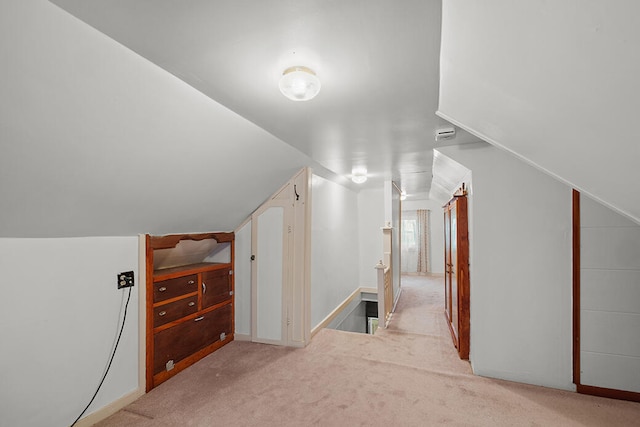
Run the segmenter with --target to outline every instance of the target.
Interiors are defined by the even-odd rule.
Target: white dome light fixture
[[[321,87],[320,82],[314,71],[305,66],[295,66],[285,69],[279,83],[280,90],[284,96],[294,101],[306,101],[315,97],[319,92]]]
[[[362,168],[357,168],[359,169],[353,169],[351,178],[353,182],[357,184],[361,184],[367,181],[367,170]]]

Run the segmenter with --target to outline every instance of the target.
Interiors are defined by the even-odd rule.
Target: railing
[[[393,303],[394,300],[393,295],[393,289],[391,273],[391,268],[383,264],[381,259],[376,266],[377,272],[378,302],[378,309],[379,327],[386,328],[392,315]]]

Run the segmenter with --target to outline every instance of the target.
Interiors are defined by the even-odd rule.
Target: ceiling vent
[[[443,140],[450,139],[455,137],[456,132],[454,127],[444,127],[446,128],[441,128],[436,130],[435,137],[436,142]]]

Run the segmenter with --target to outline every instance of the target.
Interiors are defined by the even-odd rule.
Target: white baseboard
[[[325,328],[334,318],[358,296],[363,292],[373,292],[377,293],[377,289],[369,288],[358,288],[350,295],[320,322],[317,326],[312,329],[311,333],[311,337],[318,333],[321,329]]]
[[[137,389],[132,392],[127,394],[90,414],[80,419],[76,425],[78,427],[89,427],[105,419],[136,400],[145,394],[144,389]]]
[[[252,339],[251,335],[246,334],[242,334],[234,333],[234,340],[241,341],[252,341]]]
[[[429,272],[425,273],[409,272],[404,272],[403,271],[402,276],[417,277],[444,277],[444,273],[437,273]]]

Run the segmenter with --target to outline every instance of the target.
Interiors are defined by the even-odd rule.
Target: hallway
[[[231,426],[425,426],[445,424],[460,426],[509,426],[520,425],[571,426],[635,425],[640,416],[640,404],[606,399],[546,388],[473,376],[468,362],[458,359],[442,311],[442,279],[437,277],[408,277],[403,282],[403,291],[390,327],[373,336],[327,329],[321,330],[306,348],[298,349],[235,341],[217,351],[158,387],[98,425],[103,427],[150,426],[157,427],[226,425]]]
[[[449,333],[443,313],[444,301],[444,276],[425,276],[403,275],[401,279],[402,297],[398,304],[396,312],[388,329],[394,331],[424,335],[442,335]]]
[[[407,354],[402,356],[402,359],[411,359],[410,365],[424,369],[454,374],[467,375],[472,375],[470,364],[466,361],[461,361],[452,342],[450,332],[447,326],[443,310],[444,304],[444,278],[440,276],[415,276],[403,275],[401,280],[402,292],[389,326],[386,330],[379,330],[376,335],[384,338],[390,343],[401,348],[411,347]]]

